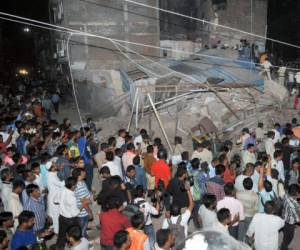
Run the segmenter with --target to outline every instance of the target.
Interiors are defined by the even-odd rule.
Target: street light
[[[30,31],[29,27],[25,27],[23,30],[24,32],[29,33]]]
[[[23,76],[26,76],[30,73],[25,69],[20,69],[19,72],[19,74]]]

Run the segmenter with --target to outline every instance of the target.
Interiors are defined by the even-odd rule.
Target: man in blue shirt
[[[138,185],[142,186],[144,190],[147,190],[147,181],[144,169],[140,164],[140,158],[141,157],[137,156],[133,158],[133,164],[135,168],[136,175],[135,177],[137,184]]]
[[[42,196],[41,195],[39,187],[35,184],[29,184],[26,188],[27,195],[30,197],[24,205],[24,210],[31,211],[33,212],[35,216],[34,221],[34,232],[39,232],[43,230],[45,226],[46,218],[46,209],[44,201],[44,197]]]
[[[78,140],[78,148],[80,152],[80,156],[82,156],[84,160],[86,173],[87,173],[86,179],[86,183],[89,190],[91,190],[93,177],[93,169],[91,155],[88,139],[90,135],[90,129],[87,127],[83,128],[81,128],[80,133],[81,131],[81,136]]]
[[[38,242],[35,235],[33,231],[34,222],[34,218],[35,216],[33,212],[24,210],[18,217],[19,226],[16,231],[12,238],[11,245],[11,250],[16,250],[20,247],[22,246],[31,247]]]

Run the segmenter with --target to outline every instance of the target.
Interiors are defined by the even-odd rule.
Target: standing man
[[[170,168],[167,163],[166,161],[168,156],[167,155],[167,151],[164,149],[160,149],[157,154],[159,160],[153,163],[153,164],[151,168],[151,173],[155,178],[155,187],[157,188],[159,181],[162,180],[164,184],[164,188],[168,188],[167,187],[171,178],[171,173]]]
[[[84,160],[86,173],[87,174],[86,179],[86,183],[89,190],[91,191],[92,187],[93,173],[93,166],[92,164],[91,153],[88,138],[90,135],[90,129],[87,127],[83,128],[81,128],[81,136],[78,140],[78,146],[80,153]]]
[[[58,93],[54,93],[51,98],[52,103],[54,107],[56,113],[58,114],[59,112],[59,108],[60,98]]]
[[[238,200],[235,197],[235,191],[233,183],[229,183],[225,184],[224,189],[225,197],[217,203],[217,208],[218,212],[221,208],[226,208],[230,210],[230,214],[232,215],[232,222],[228,229],[231,236],[235,238],[236,239],[238,239],[238,233],[239,223],[245,219],[244,210],[243,204]]]
[[[295,230],[296,224],[300,222],[300,206],[297,200],[298,199],[300,198],[300,187],[296,184],[291,184],[288,189],[288,194],[284,195],[283,215],[285,222],[285,224],[283,230],[283,242],[282,240],[281,250],[287,250],[294,237]]]

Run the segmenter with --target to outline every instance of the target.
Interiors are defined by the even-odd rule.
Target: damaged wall
[[[159,46],[159,21],[154,21],[158,16],[158,11],[140,7],[130,4],[123,0],[51,0],[50,5],[50,10],[52,13],[52,22],[70,28],[121,40]],[[120,77],[120,73],[115,71],[120,68],[121,56],[114,45],[109,41],[97,38],[76,35],[72,35],[69,45],[69,49],[72,69],[73,69],[80,106],[88,109],[90,113],[103,113],[101,110],[102,106],[117,96],[123,95],[122,84]],[[57,50],[58,62],[62,64],[67,64],[66,38],[65,34],[57,34],[58,37],[66,41],[57,40]],[[159,55],[159,51],[149,48],[131,45],[126,45],[140,53],[150,56]],[[157,5],[157,0],[143,0],[142,2],[153,6]]]

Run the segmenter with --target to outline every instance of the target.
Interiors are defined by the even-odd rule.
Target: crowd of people
[[[97,136],[97,128],[91,119],[87,119],[86,124],[78,130],[73,127],[68,119],[64,119],[62,123],[52,119],[51,112],[53,108],[58,112],[59,97],[37,89],[24,89],[15,91],[9,90],[5,95],[1,95],[0,111],[1,117],[0,138],[1,194],[0,233],[0,249],[46,249],[48,239],[56,239],[55,249],[65,249],[66,242],[72,250],[87,250],[90,246],[89,238],[90,222],[96,220],[95,215],[99,217],[99,232],[101,249],[106,250],[118,249],[122,250],[175,249],[191,233],[196,230],[211,230],[245,243],[257,250],[274,250],[279,248],[279,232],[283,232],[283,239],[280,245],[280,249],[287,250],[293,240],[296,225],[300,223],[299,150],[300,144],[293,131],[297,124],[297,119],[283,125],[277,123],[271,128],[266,129],[262,122],[254,129],[244,128],[239,139],[235,141],[224,141],[216,151],[212,152],[212,143],[208,140],[196,142],[192,154],[184,148],[181,137],[176,137],[173,152],[168,151],[160,138],[152,138],[145,129],[141,129],[139,135],[134,136],[124,129],[120,129],[117,134],[106,141],[98,141]],[[95,201],[100,205],[97,215],[92,208]],[[95,192],[94,186],[99,187],[100,192]],[[153,225],[160,222],[159,226]]]

